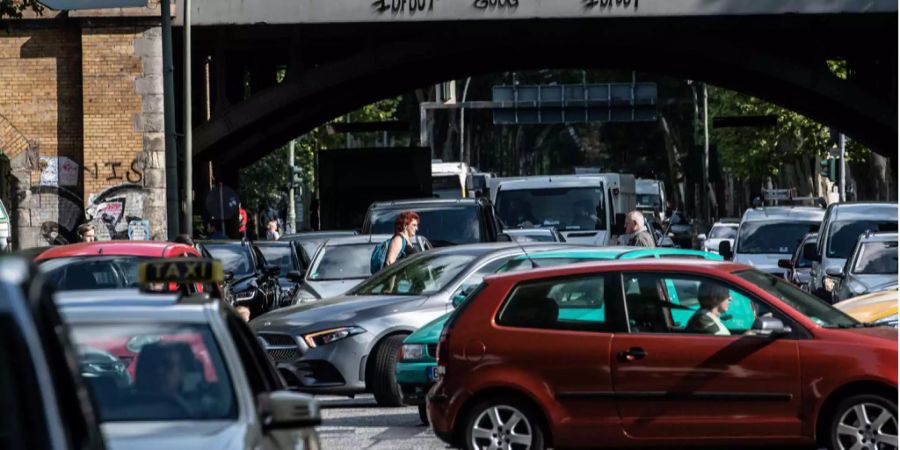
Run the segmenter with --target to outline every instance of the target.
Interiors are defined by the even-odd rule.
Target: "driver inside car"
[[[136,370],[134,386],[138,397],[147,400],[154,407],[159,409],[161,414],[165,416],[191,416],[189,404],[182,395],[182,391],[189,362],[186,357],[194,358],[189,344],[182,342],[161,342],[143,346],[139,354]]]

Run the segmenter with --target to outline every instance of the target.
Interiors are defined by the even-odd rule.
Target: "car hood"
[[[258,317],[250,322],[250,326],[255,330],[260,330],[264,328],[285,328],[302,329],[308,327],[320,327],[326,323],[339,326],[339,324],[355,324],[372,317],[382,316],[403,310],[405,311],[414,310],[428,298],[424,296],[342,296],[329,299],[281,308]]]
[[[751,266],[768,273],[784,275],[785,269],[778,267],[778,261],[781,259],[791,259],[791,254],[736,254],[734,257],[734,262]]]
[[[334,280],[312,281],[308,280],[304,282],[305,288],[320,298],[329,298],[336,297],[345,293],[365,279],[343,279],[341,280]]]
[[[101,427],[109,450],[153,450],[173,448],[243,449],[246,445],[246,426],[236,421],[178,421],[176,422],[117,422],[103,423]]]
[[[878,287],[883,286],[892,282],[896,282],[897,278],[897,274],[851,274],[852,279],[860,283],[866,287],[867,291],[874,291]]]
[[[577,230],[572,230],[570,231],[562,231],[561,233],[565,238],[567,243],[574,244],[597,245],[608,245],[608,232],[604,230],[585,230],[581,231]]]
[[[833,306],[861,322],[872,322],[889,316],[898,312],[898,304],[897,297],[898,293],[895,288],[894,290],[883,291],[857,297],[837,303]]]
[[[436,344],[439,340],[439,338],[445,324],[453,312],[450,312],[439,317],[429,322],[421,327],[405,339],[403,343],[428,344]]]

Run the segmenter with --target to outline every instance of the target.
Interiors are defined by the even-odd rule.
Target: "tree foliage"
[[[7,19],[9,18],[18,19],[22,18],[24,12],[29,10],[32,11],[38,15],[42,14],[44,7],[36,0],[0,0],[0,19]]]

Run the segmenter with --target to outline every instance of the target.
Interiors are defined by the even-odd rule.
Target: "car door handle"
[[[644,359],[648,353],[642,348],[638,347],[633,347],[625,351],[620,351],[618,354],[619,358],[625,361],[632,361]]]

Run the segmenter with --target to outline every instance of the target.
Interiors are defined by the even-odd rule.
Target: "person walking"
[[[625,241],[627,246],[645,247],[656,248],[655,240],[645,225],[645,219],[642,213],[635,210],[626,214],[625,225],[625,230],[627,238]]]
[[[388,266],[396,262],[397,260],[415,253],[415,248],[412,242],[413,237],[416,235],[420,218],[417,213],[410,211],[406,211],[399,214],[395,222],[395,233],[389,244],[385,260],[385,266]]]
[[[89,223],[81,224],[77,229],[77,234],[80,242],[96,242],[96,232],[93,224]]]

